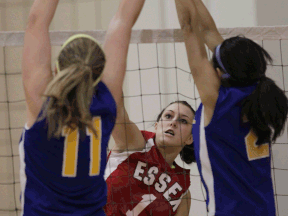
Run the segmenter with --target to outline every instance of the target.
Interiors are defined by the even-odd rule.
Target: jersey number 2
[[[62,132],[63,136],[65,136],[64,147],[63,159],[62,172],[62,177],[76,177],[77,171],[78,156],[79,140],[79,133],[78,128],[72,131],[69,127],[65,127]],[[91,130],[87,129],[86,133],[90,138],[90,167],[89,176],[95,176],[99,175],[100,171],[101,153],[101,137],[102,133],[101,128],[101,117],[93,117],[93,125],[97,132],[97,139]]]
[[[256,143],[258,139],[258,138],[255,133],[251,130],[250,131],[245,138],[245,140],[247,152],[248,157],[249,161],[250,161],[267,157],[269,157],[269,144],[262,144],[261,146],[257,146]]]

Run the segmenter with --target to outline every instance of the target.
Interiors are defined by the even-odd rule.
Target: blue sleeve
[[[94,95],[92,101],[90,108],[90,113],[91,111],[92,116],[105,115],[112,115],[116,120],[116,116],[117,110],[116,103],[110,91],[106,85],[102,82],[99,82],[95,89],[96,90]]]
[[[220,86],[218,99],[217,100],[214,111],[212,119],[210,123],[206,128],[209,128],[210,125],[214,125],[216,123],[226,115],[230,115],[228,117],[233,119],[233,116],[240,116],[239,111],[241,115],[241,106],[243,99],[244,99],[248,96],[255,90],[256,86],[245,87],[241,88],[231,87],[226,87]],[[233,113],[233,112],[237,112],[238,113]]]

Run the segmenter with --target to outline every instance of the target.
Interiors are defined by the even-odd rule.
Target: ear
[[[158,122],[156,122],[154,126],[155,131],[156,131],[158,126]]]
[[[52,72],[53,76],[56,76],[58,71],[57,72],[57,68],[56,65],[53,72],[52,70],[53,74]]]
[[[193,139],[192,132],[185,142],[186,145],[191,145],[193,143]]]
[[[216,72],[219,78],[221,79],[221,78],[224,73],[219,69],[221,68],[216,68]]]

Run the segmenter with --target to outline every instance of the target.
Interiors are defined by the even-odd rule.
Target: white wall
[[[256,6],[256,0],[220,0],[216,1],[212,0],[207,0],[207,6],[209,9],[216,23],[217,27],[246,27],[255,26],[257,25]]]
[[[288,4],[287,0],[258,0],[257,3],[257,8],[256,6],[257,14],[258,26],[267,26],[284,25],[288,25]]]

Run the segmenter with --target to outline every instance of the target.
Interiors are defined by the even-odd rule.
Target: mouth
[[[165,131],[165,134],[170,134],[168,135],[174,136],[175,135],[173,130],[168,129],[170,130]]]

